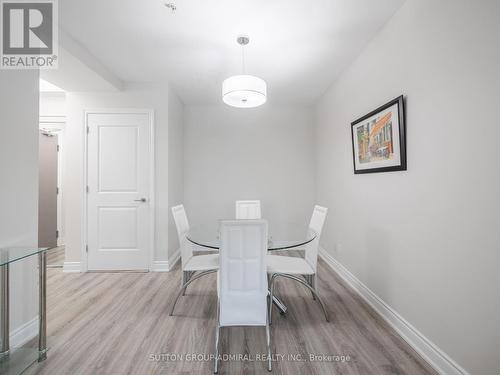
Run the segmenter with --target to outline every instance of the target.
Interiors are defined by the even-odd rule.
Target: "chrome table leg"
[[[272,303],[277,307],[280,312],[281,316],[282,315],[286,314],[287,310],[287,308],[286,306],[280,299],[273,295],[272,298]],[[272,284],[271,283],[271,275],[268,274],[268,285]],[[271,295],[271,291],[269,289],[268,293],[269,297]]]
[[[285,304],[278,298],[275,296],[273,296],[273,304],[277,307],[280,312],[281,315],[286,314],[287,310],[287,308]]]
[[[0,361],[9,355],[9,315],[9,266],[10,265],[6,264],[0,267],[0,283],[1,281],[0,300],[1,304],[0,311],[0,336],[2,340],[2,344],[0,350]]]
[[[40,362],[46,359],[47,355],[46,334],[46,252],[44,251],[38,254],[39,272],[39,354],[38,361]]]

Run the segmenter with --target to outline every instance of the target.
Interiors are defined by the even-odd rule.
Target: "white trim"
[[[82,272],[88,272],[88,254],[86,250],[87,240],[88,235],[87,228],[87,222],[88,212],[86,187],[88,183],[87,169],[88,147],[87,119],[89,114],[147,114],[149,119],[150,135],[149,143],[150,151],[150,190],[149,194],[150,220],[150,229],[149,268],[151,272],[155,267],[154,257],[156,245],[155,233],[156,225],[156,194],[155,183],[156,173],[155,140],[155,131],[154,110],[141,108],[99,108],[97,109],[87,109],[83,111],[83,125],[82,129],[83,135],[83,174],[82,179],[83,183],[81,187],[82,217],[81,227],[82,237],[81,246]]]
[[[156,153],[155,142],[156,138],[155,129],[155,113],[153,109],[144,110],[149,115],[150,131],[150,137],[149,141],[150,149],[150,170],[149,168],[150,176],[149,175],[150,183],[150,190],[149,194],[150,208],[150,252],[149,257],[150,271],[154,266],[154,257],[156,250]]]
[[[169,258],[168,260],[157,260],[153,261],[153,265],[151,269],[152,272],[168,272],[173,269],[173,268],[180,258],[180,249],[177,249]]]
[[[38,316],[23,324],[17,328],[12,331],[9,336],[10,344],[12,348],[21,347],[29,341],[38,335]]]
[[[82,169],[82,177],[81,196],[82,206],[81,239],[81,268],[82,272],[88,271],[87,252],[87,193],[86,189],[87,183],[87,161],[88,153],[87,151],[88,147],[87,118],[88,112],[84,110],[83,112],[82,131],[83,148]]]
[[[80,262],[64,262],[63,265],[63,272],[66,273],[78,273],[83,271],[84,273],[86,270],[87,269],[82,269],[82,263]]]
[[[66,115],[48,116],[40,115],[39,118],[39,123],[42,124],[54,125],[55,126],[64,128],[66,125]]]
[[[169,258],[168,265],[168,267],[169,271],[173,269],[173,268],[180,259],[181,257],[181,251],[179,247]]]
[[[64,218],[65,217],[64,210],[64,201],[63,196],[65,188],[63,190],[64,162],[65,153],[64,146],[65,146],[64,142],[65,130],[63,129],[57,133],[58,138],[57,173],[57,185],[58,189],[57,200],[57,232],[58,230],[57,246],[63,246],[65,243]]]
[[[414,349],[421,355],[423,359],[431,365],[439,374],[448,375],[469,375],[469,373],[458,364],[443,351],[433,343],[414,327],[365,285],[345,267],[335,259],[324,249],[320,247],[319,252],[320,257],[355,291],[409,344]]]
[[[169,270],[169,261],[165,261],[155,260],[157,261],[153,261],[153,265],[151,269],[152,272],[168,272]]]

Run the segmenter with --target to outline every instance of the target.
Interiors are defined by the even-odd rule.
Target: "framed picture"
[[[400,96],[357,120],[351,123],[354,170],[355,174],[382,172],[405,170],[407,169],[406,160],[406,141],[404,105],[403,96]]]

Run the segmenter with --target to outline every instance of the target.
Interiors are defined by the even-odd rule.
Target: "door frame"
[[[81,231],[82,234],[81,239],[81,272],[88,272],[88,254],[87,250],[88,236],[88,198],[87,194],[88,174],[88,134],[87,130],[88,122],[88,116],[94,114],[144,114],[148,116],[148,121],[150,130],[149,145],[149,160],[150,164],[149,179],[149,197],[150,209],[149,218],[150,222],[149,235],[149,241],[150,245],[148,250],[149,266],[148,272],[153,269],[155,249],[156,247],[155,235],[156,229],[156,196],[155,181],[156,169],[155,146],[155,133],[154,110],[145,108],[99,108],[97,109],[85,109],[83,115],[83,125],[82,129],[83,135],[83,171],[81,191],[82,214]]]

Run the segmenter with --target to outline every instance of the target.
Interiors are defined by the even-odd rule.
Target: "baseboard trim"
[[[181,252],[180,248],[173,253],[171,257],[169,257],[168,268],[169,271],[173,269],[177,262],[180,260],[181,256]]]
[[[345,267],[335,259],[324,249],[320,248],[319,253],[320,257],[350,286],[408,343],[411,347],[421,355],[423,359],[427,362],[439,373],[443,375],[470,375],[467,371],[460,366],[443,351],[428,339],[379,297],[365,285]]]
[[[81,262],[64,262],[63,267],[63,272],[66,273],[80,273],[81,271]]]
[[[29,341],[38,335],[38,317],[36,317],[31,320],[25,323],[17,328],[11,332],[9,336],[10,344],[12,348],[21,347]]]
[[[169,272],[175,265],[180,258],[180,249],[178,249],[170,258],[169,256],[169,260],[157,260],[153,261],[153,263],[151,271],[154,272]]]
[[[168,272],[169,270],[169,262],[167,261],[153,261],[151,272]]]

